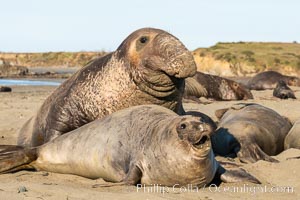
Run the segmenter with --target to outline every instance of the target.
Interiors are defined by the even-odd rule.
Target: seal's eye
[[[143,36],[139,39],[140,43],[145,44],[148,40],[149,39],[145,36]]]
[[[185,129],[186,127],[186,123],[185,125],[184,123],[180,125],[180,129]]]

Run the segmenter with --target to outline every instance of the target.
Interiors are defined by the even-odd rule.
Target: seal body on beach
[[[294,92],[291,90],[283,80],[279,80],[276,86],[273,91],[273,96],[281,99],[287,99],[289,98],[296,99]]]
[[[257,104],[239,104],[227,109],[216,110],[216,115],[220,120],[216,131],[212,138],[212,143],[214,152],[222,156],[237,157],[243,162],[248,163],[252,163],[261,160],[276,162],[276,160],[269,156],[278,155],[284,148],[284,139],[292,126],[288,119],[281,116],[273,110]]]
[[[298,119],[294,124],[293,126],[287,135],[284,142],[284,149],[295,148],[300,149],[300,119]]]
[[[248,88],[252,90],[259,90],[274,89],[276,86],[277,82],[281,80],[285,82],[287,85],[292,86],[300,86],[300,80],[298,77],[290,76],[286,76],[281,74],[281,73],[274,71],[264,71],[266,72],[259,73],[249,80],[247,86],[248,84]]]
[[[94,60],[89,63],[67,80],[50,95],[45,101],[35,116],[25,123],[19,134],[18,141],[18,145],[27,146],[38,146],[55,138],[60,135],[75,129],[96,119],[101,118],[114,112],[121,109],[137,105],[154,104],[163,106],[172,110],[179,114],[183,114],[182,101],[182,97],[184,90],[184,79],[195,74],[196,70],[196,66],[192,55],[180,41],[172,35],[162,30],[150,28],[144,28],[134,32],[125,39],[116,51]]]
[[[102,178],[107,181],[114,182],[119,182],[127,184],[157,184],[171,186],[175,184],[184,185],[192,184],[202,186],[211,182],[220,167],[214,156],[211,146],[210,137],[212,133],[212,127],[200,118],[193,116],[179,116],[169,109],[155,105],[146,105],[127,108],[116,112],[101,119],[96,120],[79,128],[54,139],[45,144],[38,147],[0,146],[0,172],[10,172],[17,171],[21,169],[33,169],[61,173],[73,174],[93,179]]]
[[[0,86],[0,92],[10,92],[13,90],[9,87],[5,86]]]
[[[221,77],[213,75],[205,74],[200,72],[196,72],[194,76],[186,79],[186,84],[185,89],[184,98],[196,97],[197,98],[203,97],[210,98],[217,100],[242,100],[253,99],[252,93],[246,87],[239,83],[235,81],[231,80]]]

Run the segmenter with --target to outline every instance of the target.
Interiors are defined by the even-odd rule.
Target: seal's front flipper
[[[29,164],[33,161],[37,159],[37,152],[36,148],[25,148],[20,146],[10,145],[0,145],[0,173],[4,173],[15,172],[24,169],[33,169],[35,168],[29,165]]]
[[[224,182],[228,183],[245,182],[249,182],[259,184],[261,184],[261,182],[256,178],[247,172],[243,169],[239,168],[240,169],[230,170],[226,170],[220,177],[220,179]]]
[[[221,180],[226,183],[246,182],[256,183],[257,184],[261,184],[261,182],[256,178],[244,170],[245,169],[240,168],[232,170],[226,170],[221,166],[220,165],[217,171],[217,175],[219,175]]]
[[[134,185],[138,184],[141,180],[142,176],[142,172],[138,166],[136,165],[132,165],[132,167],[130,167],[130,169],[127,175],[123,181],[115,183],[108,183],[100,184],[96,184],[92,186],[93,188],[102,187],[112,187],[117,186],[130,185]]]
[[[300,156],[295,156],[297,157],[292,157],[286,158],[286,160],[299,159],[300,159]]]
[[[258,161],[259,160],[264,160],[270,162],[278,163],[279,161],[271,157],[261,150],[261,148],[256,144],[250,144],[246,143],[248,144],[241,144],[242,147],[241,148],[237,153],[237,155],[241,162],[248,163],[253,163]]]
[[[105,187],[109,187],[120,186],[129,185],[124,182],[119,182],[117,183],[110,183],[96,184],[92,185],[92,188]]]

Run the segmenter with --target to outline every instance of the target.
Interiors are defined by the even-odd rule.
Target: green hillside
[[[282,68],[292,68],[293,71],[300,71],[300,44],[296,43],[273,43],[251,42],[223,43],[221,42],[209,48],[200,48],[195,50],[193,54],[201,57],[210,56],[217,60],[221,60],[229,62],[232,66],[236,66],[239,63],[245,63],[254,67],[257,68],[257,71],[271,70],[278,70]]]

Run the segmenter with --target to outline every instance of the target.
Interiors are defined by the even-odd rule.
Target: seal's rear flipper
[[[217,175],[219,175],[221,180],[226,183],[246,182],[256,183],[257,184],[261,184],[261,182],[256,178],[244,170],[245,169],[240,168],[232,170],[226,170],[221,166],[219,166],[217,173]]]
[[[6,173],[18,171],[24,169],[33,169],[35,168],[29,165],[29,164],[33,161],[37,159],[37,152],[36,148],[27,148],[19,146],[11,145],[0,145],[0,173]]]
[[[279,161],[271,157],[264,152],[263,152],[259,146],[255,144],[251,144],[247,143],[248,144],[241,144],[242,148],[237,152],[237,155],[241,162],[248,163],[253,163],[258,161],[259,160],[264,160],[270,162],[278,163]]]

